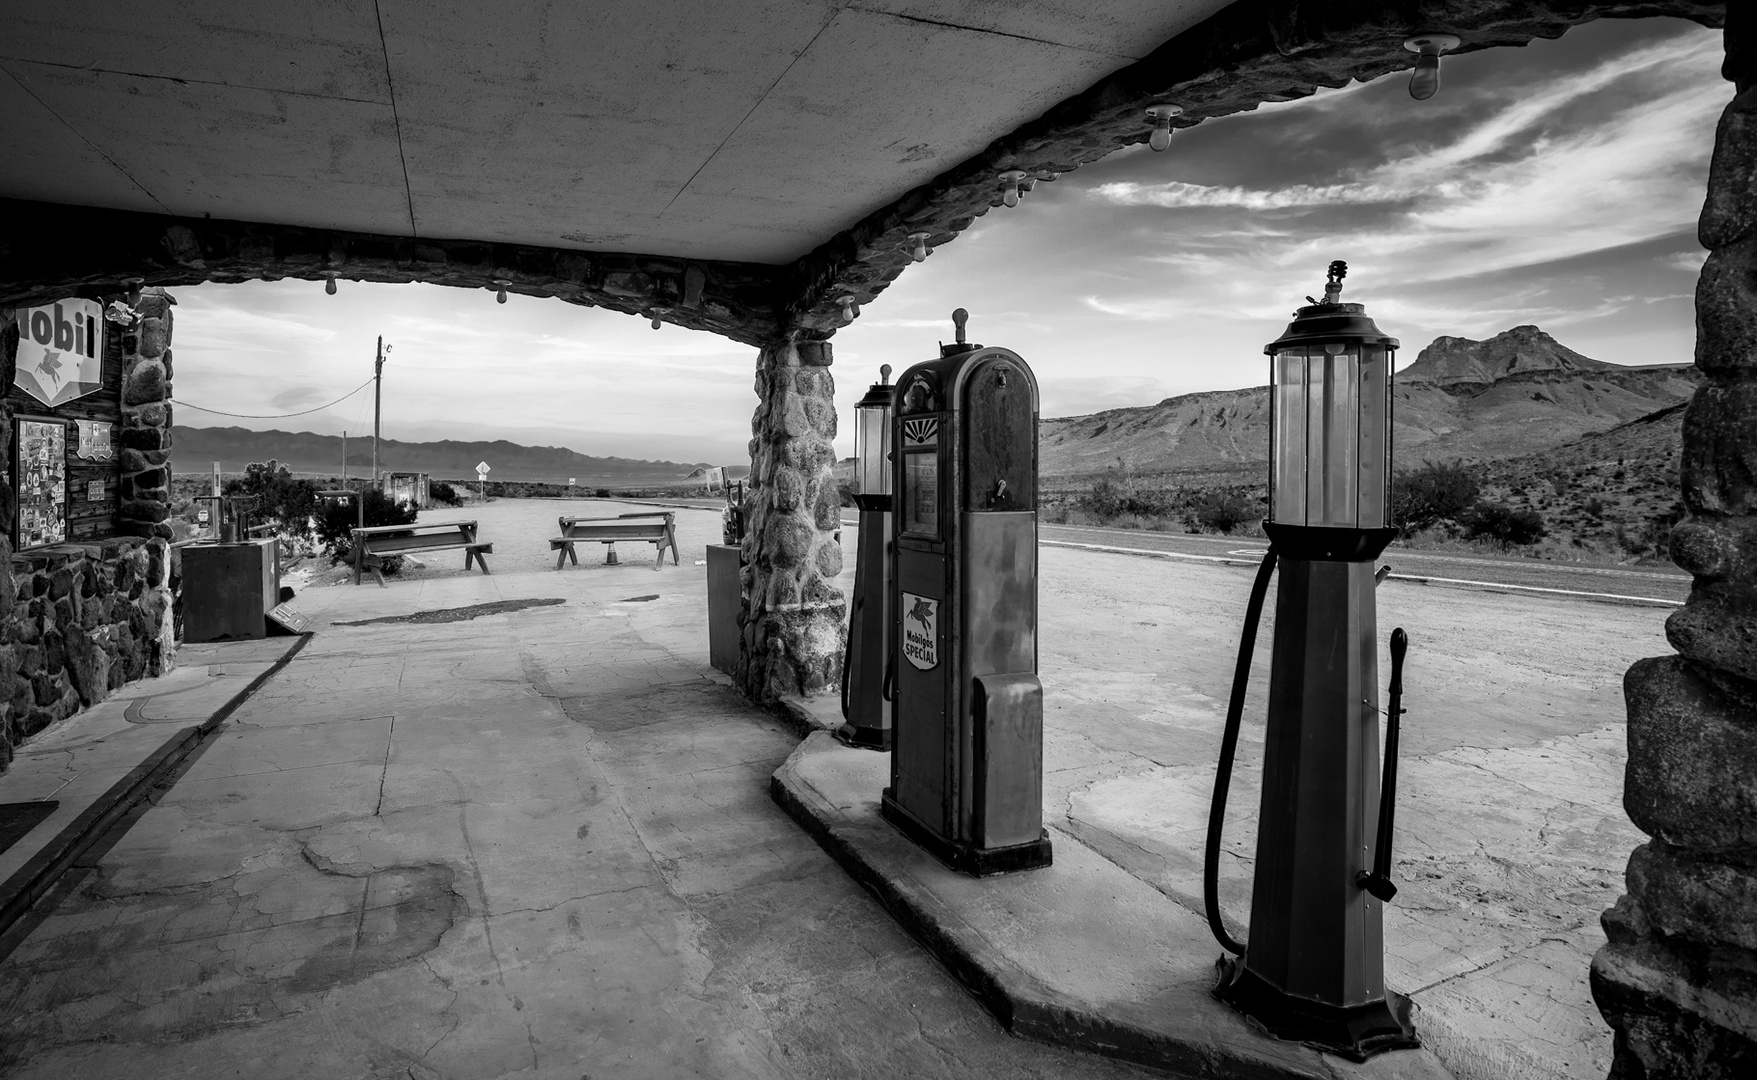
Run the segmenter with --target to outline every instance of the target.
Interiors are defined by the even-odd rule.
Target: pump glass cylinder
[[[856,409],[855,452],[857,471],[857,493],[864,495],[887,495],[891,494],[890,441],[890,410],[885,407],[868,407],[864,405]]]
[[[1273,353],[1271,393],[1275,412],[1272,521],[1290,525],[1359,528],[1382,528],[1385,518],[1388,409],[1387,349],[1382,346],[1351,341],[1292,345]]]

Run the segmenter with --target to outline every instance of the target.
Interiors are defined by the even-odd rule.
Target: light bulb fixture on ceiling
[[[1157,103],[1146,107],[1146,115],[1155,122],[1149,140],[1149,146],[1154,152],[1163,151],[1168,147],[1171,135],[1171,119],[1185,112],[1182,106],[1170,103]]]
[[[507,286],[512,282],[504,279],[494,279],[493,283],[497,288],[496,301],[504,305],[507,301]]]
[[[337,288],[336,273],[327,271],[324,275],[326,279],[325,290],[326,294],[333,296],[337,294]]]
[[[931,249],[926,245],[931,233],[918,231],[908,234],[908,238],[912,245],[910,251],[912,260],[918,263],[925,261]]]
[[[137,307],[141,300],[144,278],[138,277],[132,277],[123,279],[127,292],[127,302],[130,307]]]
[[[662,323],[662,319],[657,315],[655,314],[650,316],[650,325],[652,330],[660,330]]]
[[[851,323],[858,317],[860,310],[856,297],[852,295],[845,295],[840,298],[841,315],[845,325]]]
[[[1416,100],[1426,100],[1434,96],[1440,85],[1440,58],[1443,53],[1458,48],[1461,43],[1459,36],[1443,33],[1430,33],[1409,38],[1404,43],[1405,49],[1419,54],[1408,88],[1411,97]]]
[[[1000,183],[1002,203],[1009,208],[1017,206],[1021,195],[1021,184],[1028,176],[1023,170],[1010,169],[1000,173],[998,178]]]

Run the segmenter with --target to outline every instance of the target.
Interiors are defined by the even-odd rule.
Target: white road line
[[[1387,575],[1387,580],[1424,584],[1458,585],[1617,601],[1652,604],[1677,608],[1683,602],[1659,598],[1552,588],[1465,579],[1456,579],[1423,575],[1408,575],[1393,572]],[[1239,566],[1255,566],[1261,561],[1219,556],[1206,556],[1157,550],[1040,539],[1040,546],[1052,546],[1163,558],[1213,562]]]

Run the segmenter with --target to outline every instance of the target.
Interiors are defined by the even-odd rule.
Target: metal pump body
[[[1271,359],[1271,515],[1264,525],[1272,546],[1255,584],[1223,744],[1205,863],[1205,898],[1216,937],[1228,951],[1215,993],[1280,1038],[1305,1042],[1358,1058],[1386,1049],[1416,1045],[1405,1002],[1385,989],[1383,974],[1382,896],[1389,896],[1389,816],[1380,831],[1378,666],[1374,562],[1398,532],[1388,525],[1392,371],[1397,340],[1382,333],[1360,305],[1340,300],[1346,263],[1331,263],[1324,298],[1298,310],[1284,334],[1264,348]],[[1233,942],[1220,919],[1214,884],[1219,833],[1255,623],[1275,560],[1280,560],[1248,944]],[[1375,840],[1386,858],[1374,865]]]
[[[965,344],[960,308],[958,343],[903,373],[895,392],[891,690],[894,739],[890,785],[881,797],[882,816],[949,866],[978,876],[1049,865],[1053,852],[1042,822],[1042,690],[1037,675],[1037,385],[1029,366],[1010,349]]]
[[[854,496],[858,510],[858,544],[855,581],[843,675],[842,710],[845,723],[835,732],[838,739],[850,745],[885,751],[892,748],[891,708],[885,697],[885,684],[890,665],[890,640],[892,617],[892,494],[862,491]],[[886,383],[873,384],[858,407],[889,408],[893,388]],[[882,369],[887,377],[891,368]]]

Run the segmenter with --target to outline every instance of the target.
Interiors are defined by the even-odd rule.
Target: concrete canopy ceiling
[[[160,6],[118,3],[18,5],[0,42],[0,108],[10,145],[30,148],[0,164],[0,194],[23,199],[401,236],[455,238],[568,249],[632,251],[695,259],[784,264],[1225,6],[1225,0],[1071,0],[1023,5],[987,0],[607,0],[507,0],[492,4],[444,0],[185,0]]]
[[[998,200],[997,172],[1012,167],[1048,177],[1147,138],[1144,105],[1166,99],[1186,106],[1180,126],[1410,66],[1402,38],[1424,29],[1460,33],[1468,50],[1556,36],[1569,26],[1603,16],[1676,15],[1719,26],[1725,5],[1704,0],[1047,0],[506,0],[171,0],[67,2],[11,5],[0,45],[0,210],[0,303],[32,302],[138,275],[154,285],[292,275],[493,286],[642,313],[756,343],[791,333],[833,333],[845,297],[867,303],[908,265],[908,236],[919,231],[944,244]]]

